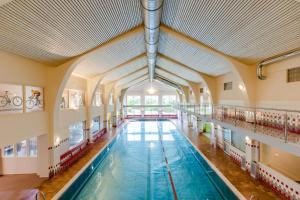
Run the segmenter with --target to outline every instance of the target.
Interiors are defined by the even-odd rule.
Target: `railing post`
[[[214,106],[212,104],[212,121],[214,118]]]
[[[285,112],[284,128],[284,133],[285,143],[287,143],[287,138],[288,140],[287,136],[288,138],[288,133],[287,120],[287,112]]]
[[[236,111],[236,107],[234,107],[235,112],[234,117],[234,124],[236,127],[237,123]]]
[[[221,111],[221,120],[223,123],[224,119],[224,106],[222,104]]]
[[[257,125],[257,121],[256,114],[257,116],[256,107],[254,110],[254,133],[256,133]]]

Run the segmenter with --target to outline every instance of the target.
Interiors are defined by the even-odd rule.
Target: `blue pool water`
[[[187,140],[176,129],[173,123],[169,121],[133,121],[124,126],[123,130],[117,137],[93,162],[76,180],[65,192],[59,199],[94,200],[120,200],[151,199],[155,200],[181,199],[198,199],[202,200],[221,199],[238,199],[234,194],[212,169]],[[172,189],[172,181],[174,186]]]

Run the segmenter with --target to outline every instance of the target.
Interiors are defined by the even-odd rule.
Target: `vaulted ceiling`
[[[104,73],[103,83],[116,82],[116,86],[121,87],[129,86],[147,78],[147,63],[145,54],[144,33],[141,11],[141,5],[139,0],[97,0],[81,1],[41,0],[6,0],[0,7],[0,49],[32,59],[55,67],[73,57],[89,52],[88,56],[78,64],[75,70],[76,73],[86,77],[92,77]],[[198,72],[213,76],[217,76],[231,71],[230,65],[220,54],[229,55],[247,64],[253,64],[266,58],[300,47],[300,3],[294,0],[178,0],[164,0],[159,43],[159,52],[156,73],[170,80],[183,85],[188,84],[187,80],[195,82],[201,82],[201,76]]]

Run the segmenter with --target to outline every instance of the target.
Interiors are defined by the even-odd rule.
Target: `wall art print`
[[[22,113],[23,111],[23,89],[21,85],[5,84],[0,84],[0,113]]]
[[[85,104],[85,95],[83,91],[70,89],[69,92],[69,108],[73,109],[77,109],[84,106]]]
[[[63,92],[62,96],[61,101],[60,107],[63,109],[69,108],[69,90],[67,89],[66,88]]]
[[[42,87],[26,86],[25,87],[25,110],[26,112],[43,111],[44,109],[44,92]]]

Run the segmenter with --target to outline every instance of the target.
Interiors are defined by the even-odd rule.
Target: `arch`
[[[211,57],[216,58],[220,60],[226,64],[237,78],[240,81],[237,83],[243,87],[242,93],[245,104],[248,105],[255,101],[255,96],[253,90],[255,85],[253,80],[255,80],[252,76],[253,74],[251,66],[246,65],[227,55],[203,44],[200,42],[184,35],[175,31],[164,25],[161,26],[161,31],[165,33],[170,35],[180,41],[189,45],[197,48],[211,55]],[[209,75],[205,74],[206,83],[209,83],[210,90],[213,96],[215,96],[214,92],[215,88],[210,82],[215,82],[209,79]],[[178,58],[176,61],[182,63]],[[190,70],[193,67],[189,66]],[[215,100],[215,97],[212,98]]]

